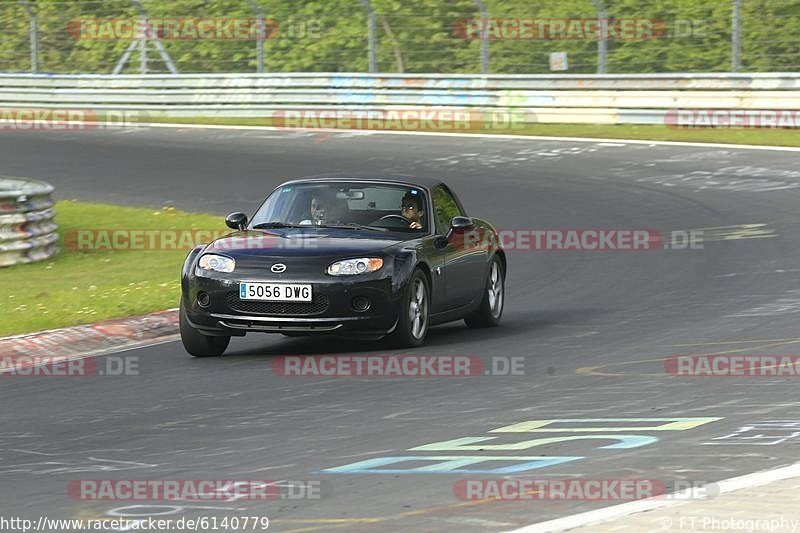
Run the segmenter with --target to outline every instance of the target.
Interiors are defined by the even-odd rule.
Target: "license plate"
[[[239,295],[241,300],[281,301],[296,302],[308,302],[312,301],[312,286],[307,284],[286,284],[243,282],[241,282]]]

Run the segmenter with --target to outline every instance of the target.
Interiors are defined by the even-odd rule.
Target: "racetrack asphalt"
[[[139,375],[72,378],[0,376],[0,484],[0,515],[56,518],[268,516],[275,531],[347,530],[498,531],[614,504],[608,501],[462,501],[452,490],[459,479],[500,479],[498,474],[410,473],[411,468],[437,463],[420,459],[393,464],[394,473],[333,473],[325,470],[383,457],[506,456],[568,456],[580,459],[515,474],[536,479],[644,479],[706,483],[796,462],[800,420],[796,377],[678,377],[665,373],[663,359],[676,354],[799,355],[800,274],[800,173],[797,153],[704,147],[681,147],[643,144],[384,135],[371,133],[142,128],[108,131],[0,132],[0,174],[42,179],[55,185],[58,197],[157,207],[168,205],[199,212],[253,211],[268,191],[285,179],[321,173],[406,174],[441,177],[458,193],[469,214],[485,218],[501,229],[648,229],[663,232],[703,230],[703,248],[636,251],[509,251],[506,310],[500,328],[470,331],[460,322],[432,328],[424,348],[406,351],[387,350],[382,344],[252,335],[234,340],[223,358],[193,359],[176,342],[124,352],[125,357],[138,357]],[[413,378],[345,378],[281,377],[270,370],[275,356],[302,354],[396,354],[524,357],[524,374]],[[70,479],[234,479],[307,480],[323,482],[323,498],[273,501],[155,502],[79,501],[66,493]],[[495,437],[483,444],[508,444],[535,438],[585,435],[586,426],[653,438],[635,447],[600,448],[616,441],[565,440],[531,448],[419,451],[408,449],[465,437]],[[550,424],[554,432],[488,433],[527,420],[604,419]],[[645,429],[665,422],[604,420],[710,418],[699,425],[672,431]],[[770,422],[769,440],[739,428]],[[514,465],[500,460],[472,466]],[[102,221],[87,221],[87,226],[102,228]]]

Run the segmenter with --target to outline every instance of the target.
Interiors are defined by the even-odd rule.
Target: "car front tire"
[[[183,301],[181,300],[179,315],[179,325],[181,340],[186,351],[191,355],[195,357],[210,357],[222,355],[228,347],[230,340],[230,336],[207,336],[202,334],[192,327],[188,320]]]
[[[473,328],[480,328],[493,327],[498,325],[502,316],[505,298],[504,297],[504,286],[505,274],[502,263],[498,257],[494,256],[490,262],[489,271],[487,278],[482,301],[479,308],[475,312],[464,319],[468,327]]]
[[[421,270],[417,269],[412,276],[407,285],[401,302],[400,314],[396,329],[389,338],[395,346],[403,348],[419,346],[424,342],[428,331],[430,302],[430,292],[427,278]]]

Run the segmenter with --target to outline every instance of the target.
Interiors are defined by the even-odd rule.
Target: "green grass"
[[[56,205],[56,221],[59,225],[61,253],[53,259],[37,263],[0,268],[0,304],[4,312],[0,314],[0,336],[4,336],[54,328],[90,323],[105,319],[129,316],[176,307],[180,298],[180,272],[187,250],[179,249],[159,250],[78,250],[76,244],[65,245],[64,237],[72,231],[92,229],[99,230],[175,230],[198,229],[227,233],[222,217],[187,213],[168,208],[158,210],[60,200]]]
[[[484,133],[571,137],[584,137],[699,142],[766,145],[800,147],[800,130],[788,129],[703,128],[683,129],[670,128],[663,125],[599,125],[577,124],[541,124],[528,124],[520,128],[508,129],[484,129],[471,131],[471,133]],[[271,118],[181,117],[148,117],[149,122],[162,123],[257,126],[272,126]]]

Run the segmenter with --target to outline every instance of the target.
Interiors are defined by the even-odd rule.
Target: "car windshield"
[[[253,218],[251,228],[260,229],[294,227],[321,227],[378,231],[427,232],[429,227],[424,190],[412,186],[343,181],[339,182],[315,182],[291,184],[280,187],[269,196]]]

